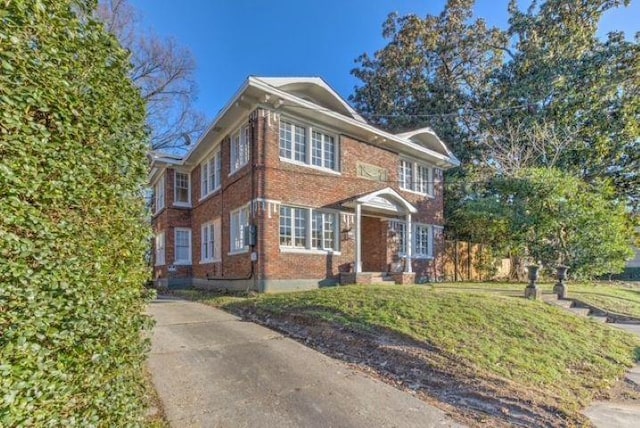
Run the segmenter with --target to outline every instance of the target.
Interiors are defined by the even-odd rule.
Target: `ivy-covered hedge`
[[[142,366],[147,346],[140,333],[146,322],[141,287],[148,275],[143,258],[148,234],[141,191],[146,175],[144,118],[145,104],[127,76],[129,68],[128,55],[100,24],[89,18],[95,2],[84,0],[9,0],[0,2],[0,426],[128,426],[140,424],[144,415]]]

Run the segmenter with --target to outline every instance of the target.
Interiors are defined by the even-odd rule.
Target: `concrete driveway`
[[[266,328],[250,322],[245,322],[225,312],[197,303],[167,298],[160,298],[149,305],[149,312],[157,321],[153,334],[149,365],[153,381],[171,426],[178,427],[446,427],[462,426],[448,419],[444,412],[427,404],[408,394],[352,370],[344,364],[321,354]]]

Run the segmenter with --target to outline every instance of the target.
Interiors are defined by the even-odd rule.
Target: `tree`
[[[502,65],[507,39],[505,32],[489,27],[482,18],[471,22],[474,0],[449,0],[439,16],[428,15],[423,19],[415,15],[401,17],[391,13],[383,25],[383,36],[390,41],[384,48],[376,52],[372,59],[366,52],[355,61],[360,65],[351,72],[364,83],[356,88],[351,100],[356,108],[371,122],[393,132],[426,126],[433,128],[451,147],[464,164],[477,157],[477,143],[474,135],[477,131],[478,117],[472,112],[481,106],[490,76]]]
[[[640,75],[640,32],[635,42],[627,41],[622,32],[612,32],[604,42],[597,37],[597,29],[602,16],[609,9],[629,2],[620,0],[593,0],[577,2],[570,0],[548,0],[540,4],[534,1],[526,12],[519,11],[516,1],[512,0],[509,6],[510,20],[509,34],[513,41],[512,56],[493,77],[487,105],[496,114],[488,113],[480,125],[482,140],[486,145],[485,159],[499,156],[495,148],[519,146],[521,152],[536,148],[537,156],[529,158],[526,167],[556,167],[582,178],[592,184],[607,180],[615,187],[614,197],[622,199],[635,209],[640,208]],[[537,131],[513,134],[513,129]],[[547,132],[540,139],[540,129]]]
[[[608,196],[613,190],[606,187],[598,188],[559,170],[550,168],[522,168],[514,176],[497,176],[493,178],[485,193],[466,200],[455,214],[454,220],[465,234],[473,239],[488,243],[514,257],[528,256],[548,267],[567,264],[577,276],[589,277],[620,271],[624,268],[624,261],[633,255],[630,246],[633,234],[633,225],[622,203],[612,202]]]
[[[204,131],[206,124],[205,116],[195,109],[194,103],[197,93],[197,87],[194,77],[196,66],[193,56],[189,50],[180,46],[174,39],[163,39],[152,33],[141,33],[138,15],[133,7],[125,0],[100,0],[97,16],[104,22],[107,30],[118,37],[123,46],[132,53],[131,59],[133,66],[130,73],[132,79],[141,90],[142,95],[147,104],[147,121],[151,131],[151,145],[153,149],[172,149],[184,147],[194,140]]]
[[[143,365],[148,347],[140,332],[147,323],[141,291],[149,273],[143,258],[149,233],[142,191],[146,182],[147,169],[144,101],[129,78],[129,55],[103,25],[90,18],[96,2],[88,0],[7,0],[0,9],[0,200],[0,393],[0,426],[134,426],[143,424],[145,411]]]
[[[515,0],[509,3],[510,22],[507,31],[487,28],[481,20],[473,21],[472,0],[449,0],[442,14],[421,19],[413,15],[402,17],[390,15],[382,28],[390,43],[371,58],[365,54],[356,60],[361,64],[352,73],[364,83],[355,89],[352,101],[365,117],[390,130],[429,125],[447,142],[462,161],[462,167],[446,173],[445,214],[449,236],[489,240],[499,247],[503,242],[511,254],[534,253],[533,241],[525,239],[497,240],[488,233],[479,236],[478,229],[492,232],[496,236],[519,235],[511,225],[533,219],[512,206],[509,214],[523,217],[507,221],[489,195],[501,195],[505,189],[493,187],[505,180],[515,180],[527,171],[538,168],[557,169],[584,182],[614,206],[625,205],[633,212],[640,208],[640,34],[631,42],[620,32],[611,32],[603,42],[596,33],[602,15],[611,8],[626,4],[629,0],[561,0],[533,1],[526,12],[521,11]],[[595,202],[584,205],[596,212],[599,206]],[[623,263],[623,252],[617,252],[620,259],[611,268]],[[526,205],[544,211],[545,205]],[[587,258],[575,253],[584,263]]]

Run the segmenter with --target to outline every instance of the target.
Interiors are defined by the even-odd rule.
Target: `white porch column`
[[[357,202],[355,209],[355,228],[356,226],[355,235],[355,264],[354,268],[356,273],[362,272],[361,249],[361,203]]]
[[[410,213],[407,213],[406,218],[406,245],[405,252],[406,256],[405,263],[405,272],[412,272],[412,217]]]

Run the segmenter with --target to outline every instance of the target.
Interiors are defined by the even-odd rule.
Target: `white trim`
[[[430,159],[443,169],[459,166],[460,162],[454,155],[447,156],[416,143],[401,135],[395,135],[377,128],[364,122],[326,108],[321,107],[314,103],[291,94],[265,82],[259,78],[250,76],[241,86],[212,122],[208,129],[200,137],[185,156],[179,161],[179,165],[184,165],[205,141],[212,138],[217,141],[221,136],[209,136],[216,131],[223,119],[251,88],[279,99],[301,107],[316,111],[326,117],[337,121],[344,125],[348,125],[368,135],[371,140],[381,141],[383,146],[409,153],[412,152]],[[297,81],[301,81],[305,78],[291,78]],[[152,167],[156,166],[153,160]],[[307,80],[317,78],[306,78]],[[367,138],[363,136],[359,138]]]
[[[153,189],[153,205],[154,207],[153,214],[156,215],[163,210],[166,206],[166,173],[163,171],[158,178],[154,183],[152,187]],[[162,202],[161,206],[159,206],[158,201]],[[155,188],[159,186],[159,189]]]
[[[256,77],[252,79],[259,80],[271,86],[279,88],[287,85],[296,84],[312,84],[320,87],[327,91],[334,99],[336,101],[342,105],[353,118],[363,123],[366,123],[365,119],[361,116],[334,90],[322,78],[316,77]]]
[[[302,167],[314,169],[326,173],[338,176],[342,175],[341,171],[334,170],[323,167],[315,166],[317,165],[312,165],[280,156],[279,158],[281,162],[283,162]]]
[[[199,263],[202,264],[221,262],[221,218],[219,217],[210,221],[203,223],[200,228],[201,229],[200,248],[200,259]],[[211,242],[213,246],[212,249],[206,251],[207,252],[212,252],[210,257],[204,257],[205,252],[205,245],[208,247]],[[206,235],[213,235],[211,236],[204,236]]]
[[[229,235],[229,255],[237,254],[249,251],[249,246],[244,245],[244,229],[250,225],[251,209],[251,200],[250,202],[239,207],[229,212],[229,229],[228,227]],[[246,217],[241,225],[240,221],[241,219],[239,216],[238,221],[237,230],[234,230],[234,215],[239,214],[242,210],[246,210]],[[243,247],[239,247],[235,245],[240,239],[243,241]]]
[[[341,256],[341,251],[330,250],[312,249],[292,247],[280,247],[280,252],[283,253],[295,254],[316,255],[324,255],[322,256],[330,255]]]
[[[251,137],[248,123],[243,123],[230,134],[229,143],[230,149],[229,176],[233,175],[249,163],[251,153]],[[237,142],[238,142],[237,152],[234,152],[234,147],[236,137],[238,138]],[[234,161],[234,153],[237,161],[244,161],[240,164]],[[244,153],[245,159],[243,159],[240,155]]]
[[[166,236],[164,231],[156,233],[154,241],[154,266],[164,266],[166,263]],[[158,245],[159,237],[162,244],[161,248]],[[161,257],[159,257],[159,248],[163,249],[162,250]]]
[[[307,121],[302,120],[286,115],[280,115],[278,126],[278,147],[280,160],[306,167],[313,168],[322,171],[341,174],[340,139],[338,134],[329,130],[325,127],[319,126]],[[315,165],[313,162],[313,133],[316,132],[331,138],[333,142],[333,160],[334,168],[329,168],[324,165],[324,150],[325,152],[324,140],[321,148],[322,154],[322,165]],[[281,152],[281,133],[283,125],[286,122],[294,128],[290,130],[291,134],[291,157],[282,156]],[[295,145],[295,127],[304,128],[305,158],[304,162],[295,158],[296,154]]]
[[[432,198],[435,198],[434,173],[434,166],[423,162],[401,156],[398,161],[398,168],[399,188],[404,191]],[[426,185],[427,191],[423,192],[415,189],[418,185],[418,168],[423,168],[427,170],[427,180]],[[410,181],[411,188],[406,188],[404,180],[401,176],[400,172],[403,168],[402,166],[403,162],[409,164],[411,171],[411,183]]]
[[[179,227],[174,227],[174,265],[191,265],[192,263],[192,232],[191,228]],[[188,259],[180,260],[182,259],[176,259],[178,252],[178,232],[188,232]]]
[[[303,251],[307,253],[311,251],[319,251],[324,254],[328,252],[336,253],[340,252],[340,212],[336,210],[310,207],[292,204],[280,203],[279,210],[279,219],[278,240],[280,249]],[[283,245],[281,242],[281,231],[280,227],[282,221],[281,212],[284,207],[293,210],[303,212],[305,222],[304,235],[299,237],[295,232],[296,226],[295,215],[291,216],[289,227],[291,234],[291,241],[292,245]],[[320,240],[322,248],[313,247],[313,217],[315,213],[325,214],[329,214],[333,216],[333,248],[324,248],[325,236],[325,227],[324,218],[319,230],[322,234]],[[296,246],[295,241],[299,238],[304,238],[304,247]]]
[[[200,162],[200,197],[199,202],[221,189],[222,177],[222,152],[219,144],[209,155]],[[214,172],[215,187],[210,189],[211,168],[213,168]]]
[[[240,250],[229,251],[227,254],[228,256],[232,256],[236,255],[245,254],[249,252],[249,248],[248,247]]]
[[[395,190],[389,187],[381,189],[362,196],[355,200],[355,204],[361,204],[366,207],[381,209],[388,211],[391,208],[384,208],[374,201],[378,198],[383,198],[393,204],[393,200],[400,205],[409,213],[414,214],[419,211],[414,206]],[[349,206],[349,202],[344,205]],[[398,212],[397,208],[394,212]]]

